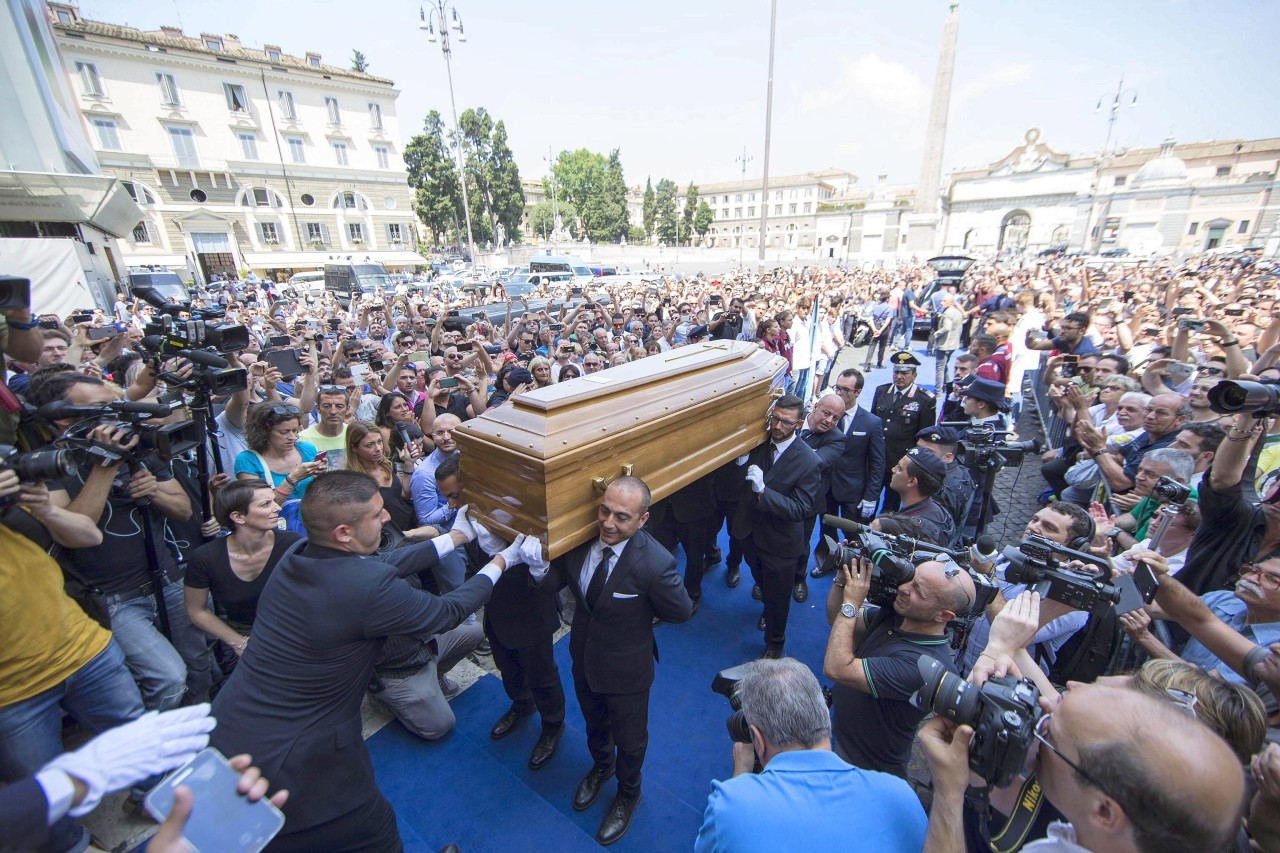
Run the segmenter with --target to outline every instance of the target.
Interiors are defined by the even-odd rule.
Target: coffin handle
[[[603,494],[609,484],[617,477],[609,478],[598,476],[592,479],[592,489],[597,494]],[[634,468],[633,464],[628,463],[621,466],[621,472],[619,476],[633,476],[633,472]]]

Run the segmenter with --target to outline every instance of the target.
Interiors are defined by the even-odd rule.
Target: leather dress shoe
[[[614,775],[614,768],[610,767],[606,769],[593,766],[592,770],[581,780],[575,792],[572,804],[575,811],[582,811],[590,807],[596,801],[605,782]]]
[[[762,601],[762,591],[759,584],[754,584],[752,591],[752,598],[758,601]]]
[[[551,728],[544,728],[528,760],[528,767],[532,770],[539,770],[548,763],[555,753],[564,731],[564,724]]]
[[[704,565],[708,569],[718,564],[722,561],[722,554],[721,549],[717,548],[705,554],[705,560]]]
[[[491,728],[490,737],[495,740],[501,739],[511,734],[521,721],[533,713],[521,713],[513,707],[507,710]]]
[[[808,591],[805,581],[801,580],[796,583],[793,592],[793,599],[798,603],[804,603],[808,597]]]
[[[762,612],[757,624],[757,628],[760,632],[766,630],[766,623],[765,616]]]
[[[736,567],[732,567],[727,570],[726,577],[726,583],[729,588],[734,588],[739,585],[741,578],[740,568]]]
[[[810,569],[809,576],[812,578],[821,578],[833,573],[834,569],[824,571],[820,566],[816,565]]]
[[[700,604],[700,597],[691,599],[692,605],[691,612],[691,616],[697,614]]]
[[[613,801],[595,836],[597,842],[603,846],[608,846],[622,837],[627,831],[636,807],[641,799],[641,795],[627,796],[619,793]]]

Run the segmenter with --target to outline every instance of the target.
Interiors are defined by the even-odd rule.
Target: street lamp
[[[1137,95],[1133,89],[1126,89],[1122,74],[1114,94],[1100,97],[1095,108],[1095,113],[1101,112],[1110,97],[1107,133],[1094,180],[1093,193],[1087,217],[1083,245],[1087,247],[1092,244],[1095,251],[1100,247],[1106,218],[1106,214],[1099,218],[1098,236],[1095,241],[1092,232],[1093,228],[1094,210],[1097,205],[1096,197],[1101,187],[1102,172],[1112,154],[1111,147],[1115,126],[1122,106],[1136,107]],[[1109,213],[1110,204],[1108,200],[1105,213]]]
[[[558,248],[557,227],[556,222],[559,218],[557,184],[553,169],[555,162],[552,156],[552,148],[549,144],[548,149],[548,154],[545,159],[548,165],[549,177],[551,185],[553,199],[553,227],[551,235],[553,247],[553,252],[558,253]]]
[[[735,158],[735,162],[741,165],[741,182],[744,190],[746,186],[745,176],[747,165],[754,159],[747,152],[745,144],[741,155]],[[739,247],[739,275],[743,267],[743,248],[745,241],[745,227],[740,226]],[[767,204],[767,198],[762,202]]]
[[[465,163],[462,151],[464,137],[458,122],[451,72],[451,52],[449,36],[449,29],[456,30],[458,42],[466,43],[466,38],[462,22],[455,7],[450,9],[449,0],[435,0],[434,5],[428,4],[420,7],[420,29],[427,31],[429,41],[434,43],[439,40],[446,65],[454,124],[458,137],[457,155],[470,259],[472,264],[476,263],[475,247],[470,219],[469,202],[465,174]],[[450,11],[452,16],[446,18],[446,10]],[[431,8],[431,15],[426,14],[426,8]]]
[[[1122,75],[1109,107],[1107,138],[1102,151],[1103,158],[1107,156],[1113,134],[1114,127],[1117,121],[1119,112],[1127,99],[1127,106],[1132,107],[1136,106],[1137,96],[1133,89],[1125,89]],[[1097,102],[1095,112],[1101,112],[1108,95],[1103,95]]]

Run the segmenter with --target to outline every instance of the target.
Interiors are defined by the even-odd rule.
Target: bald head
[[[824,433],[830,431],[839,421],[845,412],[845,404],[838,394],[829,394],[820,398],[814,405],[808,417],[808,428],[817,433]]]
[[[454,432],[462,422],[457,416],[450,414],[437,415],[433,423],[430,437],[437,449],[445,453],[451,453],[457,449],[457,445],[454,439]]]

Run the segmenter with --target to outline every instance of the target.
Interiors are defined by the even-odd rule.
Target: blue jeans
[[[198,702],[207,700],[211,682],[209,646],[204,635],[189,622],[183,602],[183,585],[179,580],[165,584],[164,593],[172,637],[172,642],[158,629],[156,600],[150,595],[125,599],[120,595],[106,596],[113,635],[124,654],[126,663],[136,682],[148,710],[167,710],[177,707],[187,691]]]
[[[145,712],[137,686],[125,665],[125,657],[119,646],[113,639],[99,654],[61,683],[33,697],[0,709],[0,781],[12,782],[32,774],[63,751],[61,718],[64,709],[85,727],[96,733],[136,719]],[[50,840],[45,849],[55,850],[85,849],[89,836],[73,819],[64,818],[52,826]]]
[[[901,334],[902,338],[902,349],[910,349],[914,330],[915,318],[914,311],[909,315],[904,317],[900,317],[898,321],[898,328],[894,334]]]

